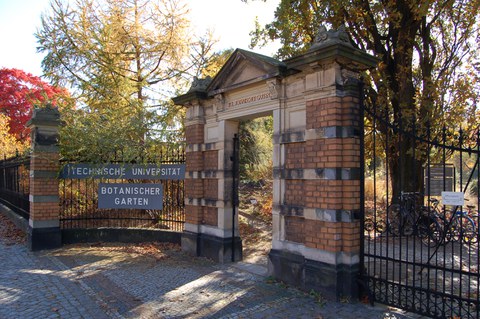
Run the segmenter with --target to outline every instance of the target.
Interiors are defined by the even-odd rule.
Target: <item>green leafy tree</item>
[[[79,108],[63,115],[67,124],[61,135],[62,152],[67,156],[88,160],[99,160],[100,155],[111,154],[120,151],[127,154],[140,152],[152,138],[168,140],[171,136],[165,133],[172,128],[179,128],[182,112],[172,106],[169,98],[186,85],[186,79],[195,69],[198,58],[192,48],[198,47],[201,40],[193,38],[188,19],[188,8],[179,0],[104,0],[100,1],[78,0],[72,6],[60,0],[52,0],[50,11],[42,16],[42,25],[36,34],[39,52],[47,53],[42,63],[45,76],[55,83],[70,87],[79,103]],[[208,49],[211,45],[201,43]]]
[[[353,45],[374,55],[379,59],[378,67],[366,75],[368,91],[367,105],[378,105],[377,114],[407,128],[415,127],[416,133],[425,134],[430,124],[432,137],[440,136],[443,123],[458,129],[461,125],[465,131],[470,131],[478,125],[475,121],[479,97],[479,65],[477,55],[479,51],[479,0],[455,0],[441,1],[423,0],[379,1],[357,0],[282,0],[276,10],[274,21],[264,26],[257,25],[257,29],[252,34],[252,46],[262,45],[272,40],[280,40],[282,45],[278,52],[278,58],[286,58],[306,51],[314,40],[320,25],[337,28],[343,25],[351,36],[351,41]],[[393,197],[401,190],[417,191],[422,189],[422,167],[427,156],[426,152],[399,152],[413,148],[414,139],[401,139],[390,132],[391,142],[387,151],[389,155],[388,164],[393,186]],[[377,126],[384,137],[388,130],[387,126]],[[452,130],[448,136],[454,136]]]
[[[273,166],[272,158],[273,150],[273,117],[271,116],[251,120],[247,120],[240,123],[239,131],[240,143],[240,177],[244,180],[257,182],[263,180],[272,180]]]

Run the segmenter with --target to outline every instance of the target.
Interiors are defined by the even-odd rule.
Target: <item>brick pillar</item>
[[[348,42],[348,35],[341,31],[329,31],[305,54],[286,61],[290,67],[303,72],[305,111],[305,127],[296,131],[278,129],[276,142],[281,154],[279,161],[274,169],[274,177],[277,181],[279,192],[277,206],[280,223],[279,229],[275,232],[269,259],[269,274],[276,278],[309,291],[313,289],[329,299],[338,300],[343,298],[354,300],[358,295],[358,276],[360,269],[360,221],[363,205],[361,198],[363,178],[361,150],[362,127],[363,117],[359,100],[359,72],[375,65],[376,61],[369,55],[353,48]],[[294,121],[292,113],[285,112],[286,123]]]
[[[233,239],[232,235],[231,179],[231,162],[233,135],[238,128],[238,123],[226,121],[221,122],[207,123],[206,109],[208,105],[204,84],[209,80],[197,80],[192,85],[191,90],[186,94],[173,99],[176,104],[185,106],[187,110],[185,125],[186,137],[186,164],[185,193],[186,217],[185,228],[182,234],[182,250],[196,256],[208,257],[218,262],[228,262],[232,260],[232,250],[234,259],[239,261],[242,257],[242,247],[237,228]]]
[[[185,123],[186,144],[186,165],[185,188],[185,227],[181,240],[182,250],[193,255],[198,255],[198,238],[199,228],[204,218],[202,203],[203,193],[203,181],[200,174],[203,170],[203,157],[202,146],[204,142],[204,126],[203,111],[198,102],[198,98],[197,94],[188,94],[187,98],[175,103],[187,106],[187,116],[188,122]]]
[[[32,150],[30,166],[30,211],[28,237],[28,247],[33,251],[45,249],[57,248],[61,246],[61,234],[59,220],[59,186],[57,177],[59,170],[58,129],[60,122],[60,114],[56,108],[48,107],[34,110],[32,118],[27,124],[31,130]]]

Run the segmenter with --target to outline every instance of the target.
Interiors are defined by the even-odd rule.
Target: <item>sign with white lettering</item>
[[[115,183],[100,183],[98,190],[98,208],[108,209],[106,208],[127,209],[154,209],[161,210],[163,207],[163,188],[161,184],[151,184]]]
[[[59,178],[68,179],[102,178],[119,179],[145,179],[156,180],[160,179],[177,180],[181,180],[185,178],[185,164],[164,164],[160,165],[152,164],[90,164],[86,163],[78,164],[65,164]]]
[[[464,204],[464,193],[462,192],[443,192],[441,193],[442,197],[442,204],[444,205],[463,206]]]

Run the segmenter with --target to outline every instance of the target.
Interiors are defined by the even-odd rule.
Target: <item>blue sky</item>
[[[34,34],[41,24],[40,15],[48,9],[50,0],[0,0],[0,67],[15,68],[23,70],[37,76],[41,76],[41,61],[44,56],[36,52],[36,40]],[[199,30],[213,29],[220,42],[216,49],[237,48],[247,49],[251,39],[248,34],[254,27],[254,20],[257,15],[262,24],[271,22],[276,7],[280,0],[254,1],[250,0],[247,5],[240,0],[190,0],[186,2],[191,6],[192,20]],[[275,47],[270,47],[261,50],[257,49],[253,51],[271,56],[275,51]]]

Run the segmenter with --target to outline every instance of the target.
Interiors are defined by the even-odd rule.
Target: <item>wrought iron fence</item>
[[[415,120],[392,123],[392,115],[380,109],[366,110],[365,143],[365,217],[363,223],[363,256],[365,287],[372,300],[436,318],[480,318],[480,302],[479,213],[479,162],[480,146],[478,129],[468,135],[458,126],[454,128],[422,126]]]
[[[7,206],[25,219],[29,219],[29,207],[30,205],[29,200],[30,180],[29,176],[30,162],[30,156],[16,156],[11,158],[0,161],[0,202]]]
[[[109,228],[147,228],[162,229],[174,231],[182,231],[185,220],[184,193],[184,180],[163,180],[149,181],[149,183],[161,183],[163,187],[163,210],[143,209],[98,209],[98,191],[99,183],[141,183],[141,180],[125,179],[99,179],[95,178],[81,179],[68,178],[60,180],[60,203],[61,207],[60,220],[61,229],[86,229]],[[185,147],[176,145],[175,147],[161,148],[155,152],[156,156],[143,159],[156,164],[185,164]],[[122,162],[117,159],[116,163]]]

